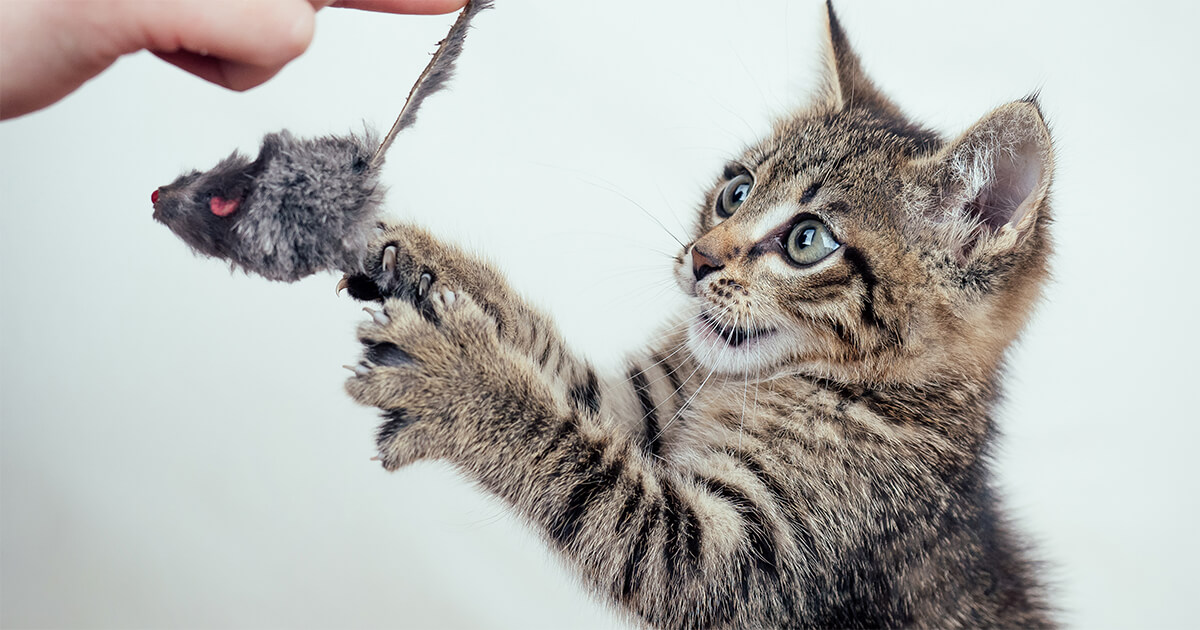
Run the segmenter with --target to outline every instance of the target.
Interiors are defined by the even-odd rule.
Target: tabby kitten
[[[726,166],[701,206],[692,242],[677,256],[676,279],[691,303],[664,340],[636,355],[625,373],[603,379],[559,337],[550,319],[521,300],[494,269],[410,225],[391,226],[373,245],[363,273],[345,279],[352,296],[384,304],[357,332],[366,350],[346,388],[359,402],[381,408],[385,419],[378,433],[379,458],[388,471],[420,459],[446,459],[523,515],[592,587],[650,626],[666,628],[777,627],[1048,627],[1052,623],[1031,563],[998,509],[986,461],[1004,351],[1022,329],[1048,271],[1052,140],[1034,99],[1000,106],[952,142],[911,122],[869,82],[830,8],[827,78],[816,104],[777,123],[772,134]]]

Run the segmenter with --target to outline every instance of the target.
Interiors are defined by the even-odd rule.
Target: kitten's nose
[[[724,266],[711,256],[694,246],[691,253],[693,262],[693,270],[695,279],[698,282],[706,276],[720,269]]]

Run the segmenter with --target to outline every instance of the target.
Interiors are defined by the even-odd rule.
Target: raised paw
[[[445,271],[446,248],[424,232],[407,226],[393,226],[379,229],[362,263],[360,272],[346,274],[336,287],[338,292],[344,289],[356,300],[381,302],[389,298],[400,298],[415,303],[426,298],[429,292]]]
[[[418,305],[396,299],[385,300],[382,311],[366,308],[371,319],[358,326],[358,337],[364,348],[361,360],[357,364],[345,366],[354,373],[346,384],[347,392],[359,402],[383,409],[385,420],[377,435],[380,457],[386,467],[393,468],[419,457],[428,456],[433,445],[445,442],[447,432],[452,432],[468,418],[486,416],[489,411],[480,404],[488,398],[478,393],[487,389],[493,369],[506,360],[500,347],[493,320],[467,295],[444,288],[431,288]]]

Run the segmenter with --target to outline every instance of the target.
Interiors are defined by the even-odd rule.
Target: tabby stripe
[[[846,247],[844,257],[853,267],[855,271],[863,280],[865,287],[865,293],[862,303],[861,318],[868,324],[880,330],[894,343],[901,343],[899,335],[879,318],[874,306],[875,296],[878,283],[878,278],[862,253],[858,249],[851,247]]]
[[[858,348],[858,342],[857,337],[840,322],[834,321],[830,325],[833,332],[842,342],[854,348]]]
[[[583,383],[578,384],[571,389],[570,396],[577,408],[585,408],[591,411],[593,414],[599,412],[601,404],[598,380],[597,376],[593,368],[588,367],[585,379]]]
[[[772,577],[778,577],[778,564],[775,550],[776,545],[764,514],[744,493],[722,482],[708,478],[696,477],[696,481],[733,505],[745,522],[745,526],[754,560],[760,570]]]
[[[802,520],[794,507],[794,503],[791,497],[796,493],[791,489],[787,488],[775,477],[766,471],[760,462],[750,454],[742,452],[732,452],[728,454],[737,458],[744,467],[751,472],[770,493],[775,505],[785,512],[798,546],[801,550],[811,553],[815,548],[816,539],[804,520]]]
[[[382,448],[387,441],[406,427],[412,421],[402,409],[395,409],[384,412],[384,416],[387,420],[379,429],[376,438],[376,442],[378,447]]]
[[[544,446],[542,451],[535,455],[534,461],[539,462],[544,459],[560,447],[564,439],[578,431],[578,419],[576,415],[572,414],[559,425],[555,431],[549,438]],[[531,424],[526,433],[531,434],[530,437],[536,437],[540,431],[534,431],[536,425]]]
[[[539,364],[543,369],[546,368],[551,352],[555,345],[551,337],[547,335],[545,338],[545,347],[539,360]]]
[[[649,536],[661,515],[661,504],[652,504],[646,506],[645,515],[626,562],[624,574],[624,581],[622,587],[622,598],[627,600],[640,588],[641,578],[641,565],[646,554]]]
[[[666,539],[662,549],[665,572],[668,578],[673,580],[676,574],[677,552],[679,545],[679,537],[681,526],[681,507],[680,500],[677,494],[669,483],[664,483],[662,490],[664,497],[663,517],[666,534]]]
[[[673,394],[677,401],[678,406],[681,407],[686,402],[682,390],[682,385],[676,372],[677,368],[668,362],[668,358],[659,354],[654,354],[652,358],[662,369],[670,384]]]
[[[699,564],[701,554],[702,536],[702,531],[698,517],[693,509],[688,504],[683,504],[683,515],[680,517],[683,525],[683,536],[688,556],[695,564]]]
[[[822,181],[818,180],[810,185],[802,194],[799,200],[799,204],[806,204],[810,203],[820,189],[823,183]]]
[[[804,291],[811,292],[815,290],[836,287],[843,287],[848,284],[851,278],[844,274],[831,273],[823,276],[808,279],[803,286]],[[807,298],[808,301],[813,301],[817,299],[828,299],[841,293],[839,292],[829,292],[819,298]]]
[[[645,441],[644,449],[651,457],[659,457],[658,420],[645,375],[642,371],[635,366],[629,373],[629,377],[643,412],[642,420],[645,424]]]
[[[673,484],[663,480],[664,508],[664,523],[667,533],[667,541],[663,549],[665,565],[669,576],[673,577],[676,572],[676,563],[681,556],[686,560],[691,560],[693,564],[698,564],[700,553],[700,534],[695,512],[681,500]]]
[[[551,535],[563,548],[573,542],[578,533],[580,522],[600,494],[614,487],[624,470],[624,459],[617,459],[597,471],[595,467],[602,458],[602,450],[600,446],[592,445],[592,451],[584,462],[579,463],[576,470],[569,473],[583,477],[568,494],[555,526],[551,528]]]
[[[503,339],[505,335],[503,320],[502,318],[500,309],[494,304],[488,301],[481,301],[480,304],[481,309],[493,319],[497,328],[497,333],[499,337]]]
[[[617,520],[616,531],[622,531],[626,524],[637,508],[641,504],[644,492],[642,485],[639,482],[630,492],[627,497]]]
[[[552,373],[557,376],[561,376],[563,368],[563,363],[566,356],[566,352],[559,352],[555,353],[555,359],[553,368]]]

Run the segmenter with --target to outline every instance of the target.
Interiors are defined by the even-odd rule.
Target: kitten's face
[[[678,259],[677,278],[685,292],[694,297],[688,333],[688,347],[701,362],[721,373],[768,373],[781,366],[816,356],[829,356],[837,351],[837,336],[859,328],[848,321],[861,314],[862,284],[877,282],[877,275],[862,249],[892,231],[890,216],[872,211],[900,195],[899,177],[894,165],[896,154],[914,151],[912,143],[879,143],[860,128],[868,119],[852,113],[801,118],[779,127],[773,135],[728,166],[708,195],[698,220],[698,235]]]
[[[778,125],[773,135],[729,165],[708,194],[697,223],[696,238],[677,258],[676,280],[692,299],[686,344],[703,365],[719,373],[763,376],[794,369],[840,377],[907,381],[904,370],[927,372],[930,366],[912,364],[915,358],[952,366],[968,361],[994,361],[1019,327],[996,314],[1006,310],[1022,321],[1026,308],[1012,308],[1015,302],[1029,302],[1042,275],[1042,256],[1025,262],[1033,290],[1024,292],[993,283],[997,259],[950,247],[929,214],[941,212],[938,178],[946,169],[931,165],[944,143],[932,134],[858,109],[804,114]],[[983,347],[991,353],[985,358],[963,357]],[[1011,267],[1028,252],[1008,252],[1019,257],[1003,263]],[[974,256],[970,261],[956,260],[965,251]]]

